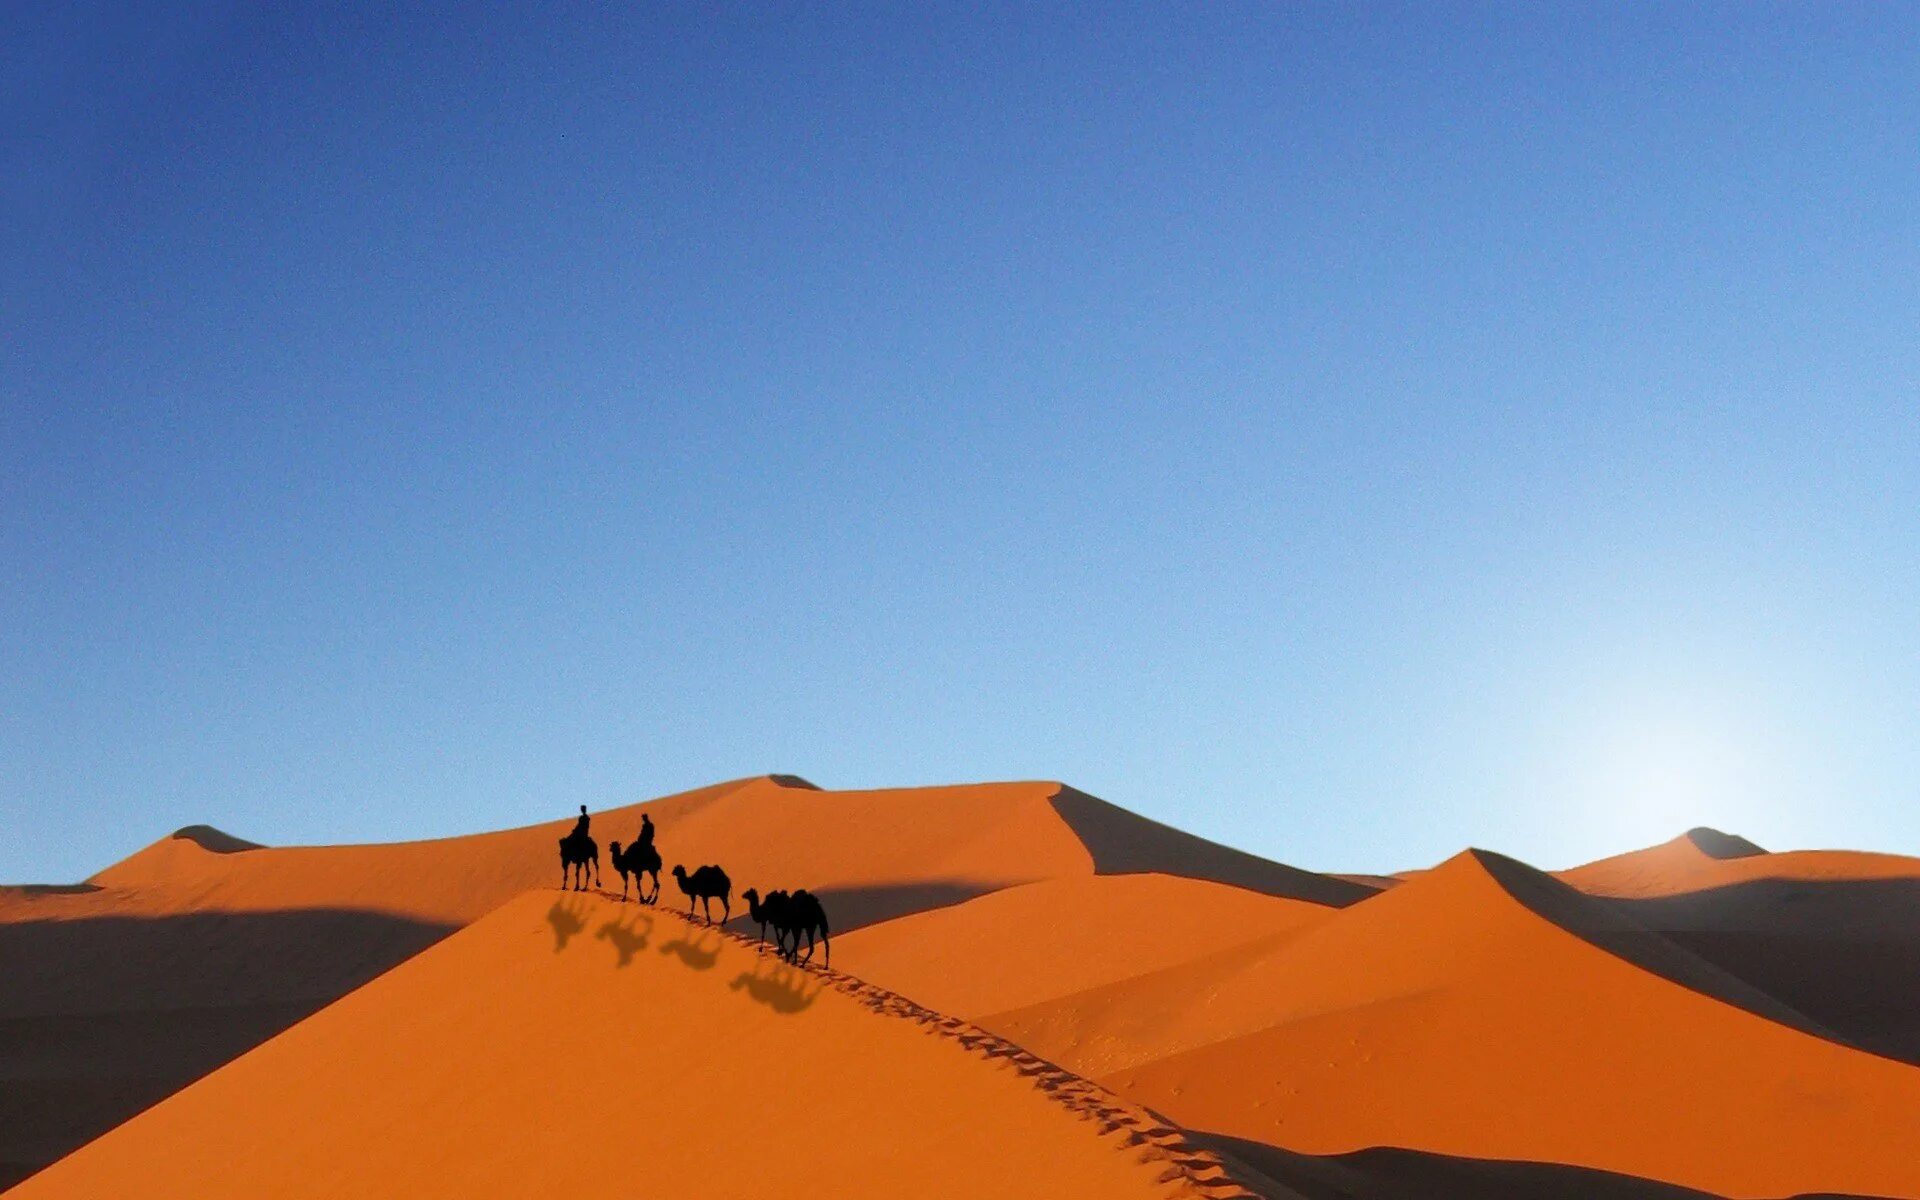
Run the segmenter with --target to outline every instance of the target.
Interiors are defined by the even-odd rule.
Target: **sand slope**
[[[269,848],[202,826],[183,828],[75,886],[0,889],[0,957],[12,976],[0,1002],[0,1186],[22,1177],[515,896],[558,883],[557,840],[573,823],[566,818],[509,830],[396,844]],[[665,864],[721,862],[739,889],[806,886],[824,898],[837,933],[1035,881],[1091,878],[1102,867],[1088,843],[1205,875],[1228,872],[1274,889],[1323,890],[1319,877],[1216,846],[1074,792],[1061,812],[1063,786],[1052,781],[829,793],[791,776],[762,775],[594,814],[593,830],[603,849],[635,837],[643,811],[653,816]],[[682,902],[669,876],[663,898]],[[619,886],[604,863],[602,883]]]
[[[605,899],[548,893],[523,896],[31,1179],[12,1194],[21,1200],[132,1195],[154,1198],[539,1195],[618,1194],[781,1197],[918,1195],[1163,1197],[1244,1195],[1211,1162],[1167,1130],[1056,1071],[967,1036],[965,1026],[889,1016],[883,993],[785,967],[724,933]]]
[[[1261,953],[1244,950],[1000,1019],[999,1027],[1015,1040],[1193,1128],[1323,1156],[1383,1145],[1465,1158],[1563,1163],[1746,1198],[1829,1191],[1920,1197],[1920,1163],[1907,1148],[1920,1101],[1920,1071],[1831,1043],[1674,983],[1604,950],[1532,910],[1495,877],[1531,869],[1472,851]]]
[[[1006,1010],[1029,1006],[1210,955],[1254,940],[1262,943],[1304,928],[1335,910],[1306,901],[1277,898],[1221,884],[1157,874],[1066,878],[1010,888],[955,906],[893,920],[855,932],[837,944],[835,963],[941,1011],[975,1020]]]
[[[1839,1040],[1872,1052],[1920,1065],[1920,858],[1844,851],[1763,852],[1743,840],[1698,830],[1663,845],[1560,872],[1561,879],[1612,904],[1619,912],[1807,1016]],[[1747,854],[1716,854],[1715,838],[1752,848]]]

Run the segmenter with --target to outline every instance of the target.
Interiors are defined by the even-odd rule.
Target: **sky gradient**
[[[1374,871],[1426,865],[1473,843],[1556,868],[1712,824],[1768,844],[1920,851],[1920,14],[1897,6],[1097,6],[1094,10],[582,8],[559,12],[81,5],[0,13],[0,881],[75,880],[190,821],[271,843],[385,840],[517,825],[758,772],[796,772],[830,788],[1055,777],[1155,818],[1304,867]]]

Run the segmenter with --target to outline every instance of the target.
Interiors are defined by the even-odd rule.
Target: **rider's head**
[[[583,816],[587,814],[587,809],[585,805],[580,805],[580,811]]]

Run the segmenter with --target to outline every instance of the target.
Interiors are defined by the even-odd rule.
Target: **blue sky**
[[[1396,869],[1481,844],[1558,867],[1714,823],[1773,846],[1842,845],[1920,854],[1920,151],[1920,18],[1898,6],[1258,6],[573,9],[545,12],[104,5],[0,14],[0,880],[74,879],[189,821],[269,842],[381,840],[506,826],[770,770],[849,787],[1046,776],[1228,843],[1316,868]]]

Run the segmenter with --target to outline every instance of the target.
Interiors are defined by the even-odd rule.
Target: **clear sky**
[[[1555,868],[1713,824],[1769,845],[1920,849],[1920,9],[1891,5],[1237,5],[846,9],[619,5],[548,12],[111,4],[0,8],[0,881],[75,879],[190,821],[271,843],[394,839],[499,828],[769,770],[843,787],[1054,777],[1197,833],[1316,869],[1400,869],[1481,844]]]

